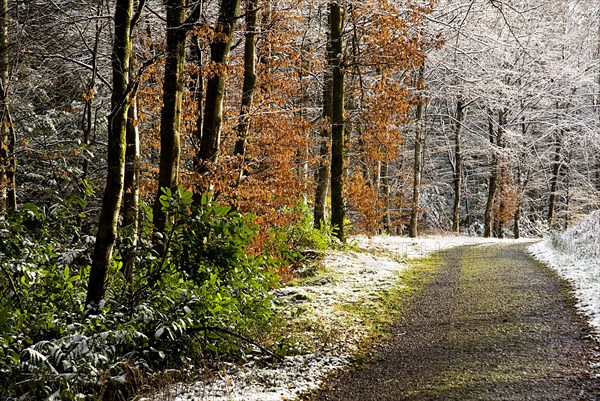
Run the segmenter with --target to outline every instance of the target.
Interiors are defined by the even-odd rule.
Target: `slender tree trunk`
[[[194,86],[193,97],[196,103],[197,107],[198,116],[196,120],[196,128],[194,134],[198,143],[200,143],[202,138],[203,115],[204,105],[205,86],[204,85],[203,60],[203,53],[199,41],[199,39],[196,34],[193,38],[193,42],[191,48],[191,52],[196,63],[197,71],[193,76],[195,82]]]
[[[566,165],[565,163],[564,169],[565,197],[565,205],[564,212],[565,217],[563,230],[567,230],[570,224],[571,220],[570,208],[571,196],[571,178],[570,167],[572,159],[572,153],[569,149],[567,156]]]
[[[1,190],[0,201],[0,213],[7,209],[16,209],[16,198],[15,175],[16,161],[14,151],[15,137],[15,133],[11,118],[9,111],[8,98],[9,74],[9,36],[8,27],[9,23],[8,6],[8,0],[1,0],[0,5],[0,114],[0,186]]]
[[[332,70],[325,67],[323,77],[323,104],[322,113],[323,121],[320,138],[319,155],[319,162],[317,174],[317,185],[315,193],[315,201],[313,214],[314,220],[314,228],[321,229],[326,219],[327,198],[330,180],[331,132],[332,111],[333,101],[333,81]],[[332,59],[331,43],[328,37],[326,56],[328,60]]]
[[[95,31],[94,44],[91,51],[91,59],[90,63],[91,69],[91,73],[90,80],[87,87],[87,93],[83,96],[85,103],[81,123],[81,127],[83,135],[83,149],[84,147],[83,158],[82,173],[81,180],[87,180],[89,171],[90,161],[89,154],[86,152],[91,143],[96,121],[93,110],[93,103],[96,87],[96,80],[98,64],[98,57],[99,45],[104,24],[100,17],[104,11],[104,2],[100,1],[96,9],[96,27]]]
[[[112,253],[117,235],[118,219],[123,191],[125,159],[127,116],[130,102],[131,90],[129,86],[129,67],[131,51],[131,24],[133,0],[117,0],[115,8],[115,33],[112,57],[113,86],[111,100],[111,112],[109,116],[108,147],[107,161],[108,165],[106,185],[92,260],[86,300],[86,305],[98,304],[105,294],[105,283],[107,272],[112,260]]]
[[[521,235],[520,226],[520,221],[522,214],[522,206],[520,201],[519,201],[516,209],[514,215],[513,235],[515,239],[519,239]]]
[[[131,102],[128,113],[126,140],[125,170],[124,185],[123,218],[123,226],[129,228],[128,233],[132,242],[132,247],[137,246],[137,241],[139,225],[138,215],[139,203],[140,156],[140,144],[138,124],[137,103],[135,99]],[[123,273],[128,282],[133,286],[134,255],[124,254]]]
[[[220,148],[223,111],[223,104],[226,80],[226,69],[238,12],[240,0],[221,0],[218,20],[215,29],[216,36],[210,46],[211,50],[211,64],[214,69],[210,74],[207,81],[203,120],[202,135],[199,151],[196,156],[196,168],[198,173],[202,175],[209,173],[210,165],[217,161]],[[199,192],[211,191],[211,185],[206,185]]]
[[[409,228],[409,237],[416,238],[418,234],[419,206],[422,171],[422,156],[423,148],[422,150],[423,139],[422,130],[419,126],[416,131],[415,140],[415,145],[413,167],[413,187],[411,209]],[[422,112],[422,106],[420,103],[417,107],[417,124],[421,124]]]
[[[16,177],[17,160],[15,151],[16,141],[16,134],[10,110],[7,106],[5,113],[5,123],[8,127],[8,158],[7,183],[8,187],[7,196],[7,204],[9,209],[13,210],[17,210],[17,200]]]
[[[332,125],[331,129],[332,135],[331,164],[331,225],[337,238],[342,242],[346,240],[344,223],[345,217],[344,180],[344,138],[345,134],[344,105],[344,91],[343,30],[343,12],[339,1],[331,1],[329,7],[331,55],[329,62],[332,72]]]
[[[484,215],[484,237],[488,238],[492,236],[493,232],[493,209],[497,186],[498,172],[498,160],[495,150],[492,156],[492,162],[490,168],[491,173],[488,184],[488,193],[485,212]],[[494,139],[496,136],[491,116],[488,123],[490,141],[494,146]]]
[[[421,97],[417,106],[416,115],[415,145],[413,167],[413,185],[412,202],[409,227],[409,237],[414,238],[418,237],[419,206],[421,186],[424,137],[423,116],[424,99]],[[421,86],[424,78],[424,64],[419,71],[419,82]]]
[[[453,182],[454,192],[453,214],[452,223],[452,231],[458,235],[460,232],[460,211],[462,188],[462,173],[463,159],[461,145],[461,138],[462,126],[464,118],[464,108],[462,100],[460,98],[457,102],[456,113],[455,140],[454,149],[455,147],[455,161]]]
[[[560,135],[555,138],[555,148],[550,181],[550,191],[548,203],[548,209],[547,220],[549,225],[551,225],[554,219],[555,214],[556,202],[556,197],[558,188],[559,176],[561,164],[562,142],[562,131]]]
[[[182,100],[184,85],[183,73],[185,60],[186,46],[186,29],[183,25],[185,20],[187,0],[168,0],[166,5],[167,17],[167,26],[165,74],[163,84],[163,106],[161,114],[160,136],[161,140],[159,182],[153,212],[154,224],[156,232],[163,232],[166,224],[166,217],[162,209],[160,198],[163,188],[175,189],[178,184],[178,174],[180,151],[180,129]]]
[[[597,67],[596,76],[596,91],[597,95],[594,97],[595,103],[595,107],[597,115],[598,120],[600,120],[600,67]],[[596,153],[595,160],[595,172],[596,176],[595,185],[596,190],[600,192],[600,155]],[[596,57],[596,61],[600,60],[600,19],[597,19],[597,34],[596,41],[597,39]]]
[[[384,202],[383,221],[383,227],[386,233],[389,234],[391,229],[390,202],[390,196],[391,192],[390,190],[389,169],[389,162],[383,161],[381,164],[381,191],[383,198]]]
[[[245,155],[247,138],[250,126],[250,119],[249,115],[253,102],[253,98],[256,86],[257,79],[256,72],[256,42],[257,32],[258,0],[247,0],[246,9],[246,26],[244,56],[244,75],[241,106],[239,120],[238,124],[236,128],[237,134],[237,138],[235,143],[234,154],[239,156],[242,160],[241,164],[243,167],[243,159]],[[242,177],[244,168],[240,168],[240,178]]]
[[[501,218],[497,219],[497,224],[496,237],[501,239],[505,237],[504,232],[504,228],[505,224],[503,219],[506,208],[504,207],[506,206],[504,201],[500,200],[499,210],[499,214]]]
[[[506,208],[506,199],[501,195],[498,201],[498,207],[497,230],[496,237],[501,238],[505,237],[504,231],[506,218],[505,214]],[[500,194],[505,193],[507,182],[506,176],[507,174],[503,155],[501,153],[498,159],[498,176],[497,180],[499,188]],[[504,148],[504,130],[507,123],[506,118],[507,111],[501,110],[498,115],[498,120],[497,143],[499,148]]]

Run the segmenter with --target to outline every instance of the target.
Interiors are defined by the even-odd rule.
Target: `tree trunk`
[[[9,38],[8,27],[9,23],[8,6],[8,0],[1,0],[0,5],[0,114],[0,186],[1,190],[0,201],[0,212],[10,209],[16,209],[16,199],[15,176],[16,161],[14,152],[15,138],[15,133],[11,118],[9,111],[8,98],[9,72]]]
[[[554,159],[552,165],[552,169],[550,181],[550,189],[548,205],[548,209],[547,220],[549,225],[551,225],[554,219],[556,204],[556,197],[558,188],[559,176],[561,164],[562,140],[562,131],[561,134],[555,138],[555,146]]]
[[[327,198],[330,179],[330,158],[332,109],[333,103],[333,83],[332,70],[325,67],[323,75],[323,99],[322,112],[323,122],[321,131],[319,151],[319,163],[317,173],[317,184],[315,194],[315,201],[313,214],[314,220],[314,228],[321,229],[326,219]],[[332,60],[332,53],[330,40],[328,40],[326,52],[326,56],[328,60]]]
[[[506,218],[505,214],[506,208],[506,201],[504,196],[500,196],[498,200],[498,210],[497,227],[496,238],[504,238],[504,230]],[[497,169],[498,173],[497,184],[500,194],[502,195],[506,192],[507,179],[506,166],[504,160],[503,154],[501,153],[498,159],[498,167]],[[503,110],[498,113],[498,120],[497,143],[499,148],[504,148],[504,128],[507,124],[506,119],[506,111]]]
[[[246,6],[246,25],[244,55],[244,73],[241,106],[238,124],[236,128],[237,136],[234,148],[234,155],[239,156],[239,169],[237,183],[238,185],[247,173],[245,163],[246,145],[250,127],[250,113],[257,82],[256,67],[256,53],[258,5],[258,0],[248,0]]]
[[[596,92],[597,94],[594,98],[595,103],[594,105],[597,115],[598,120],[600,120],[600,68],[597,66],[596,75]],[[595,186],[596,190],[600,192],[600,155],[596,153],[595,160],[595,167],[596,173]],[[600,60],[600,19],[597,19],[597,34],[596,38],[597,42],[596,55],[596,60]]]
[[[217,161],[220,147],[223,112],[223,104],[227,74],[226,70],[228,57],[231,46],[240,0],[221,0],[218,20],[215,29],[216,36],[210,46],[211,50],[211,64],[215,70],[210,72],[207,82],[203,119],[202,136],[199,150],[196,156],[196,168],[198,173],[202,175],[208,173],[210,166]],[[211,184],[199,189],[201,193],[212,189]]]
[[[89,171],[90,161],[89,153],[86,152],[92,140],[92,135],[95,130],[97,120],[94,115],[93,110],[93,101],[96,88],[96,81],[98,65],[98,59],[99,45],[104,24],[100,17],[104,14],[103,0],[97,4],[96,13],[96,27],[95,31],[94,44],[91,51],[91,59],[90,63],[91,69],[91,73],[90,80],[87,87],[87,92],[83,97],[85,103],[81,123],[81,127],[83,135],[83,142],[82,144],[84,149],[83,156],[82,174],[81,179],[87,180]]]
[[[522,212],[522,208],[520,200],[517,205],[517,207],[515,211],[514,216],[513,234],[515,239],[519,239],[520,237],[520,221]]]
[[[107,176],[95,245],[92,260],[86,300],[86,305],[98,304],[105,294],[105,282],[108,268],[112,261],[112,253],[117,235],[117,225],[123,190],[124,177],[127,117],[130,102],[129,71],[131,48],[131,30],[132,6],[133,0],[117,0],[115,8],[115,33],[112,60],[113,85],[111,100],[111,112],[108,119],[109,123],[108,133]]]
[[[186,12],[187,0],[168,0],[166,5],[167,17],[167,26],[165,74],[163,84],[163,106],[161,113],[160,135],[161,139],[160,164],[158,188],[153,211],[154,224],[156,232],[163,232],[166,224],[166,217],[162,209],[160,198],[162,194],[162,188],[176,189],[178,182],[178,174],[180,151],[180,127],[182,100],[184,85],[183,73],[185,60],[186,46],[186,30],[184,24]]]
[[[332,134],[331,167],[331,225],[337,238],[342,242],[346,241],[344,224],[345,216],[344,179],[344,138],[345,134],[344,105],[344,72],[343,49],[343,11],[338,1],[331,1],[329,7],[331,55],[328,60],[332,71],[332,111],[331,130]]]
[[[563,229],[567,230],[570,224],[571,218],[570,210],[571,194],[571,176],[570,169],[572,158],[572,152],[570,149],[567,154],[567,159],[564,168],[560,169],[563,170],[565,191],[564,217],[564,225]]]
[[[193,36],[193,42],[191,48],[192,59],[196,62],[197,71],[193,75],[194,82],[193,94],[193,98],[196,103],[198,115],[196,121],[196,129],[194,133],[198,144],[201,142],[202,136],[203,116],[205,88],[204,84],[203,61],[203,53],[197,35]]]
[[[383,222],[383,226],[385,233],[389,234],[391,229],[390,203],[390,198],[391,190],[390,192],[389,171],[389,162],[383,161],[381,164],[381,191],[384,201]]]
[[[124,183],[123,220],[123,226],[129,228],[128,233],[132,242],[132,247],[135,247],[137,243],[139,220],[138,219],[139,197],[140,153],[140,149],[137,108],[137,103],[134,98],[129,108],[128,113],[126,140],[125,170]],[[133,279],[134,259],[133,255],[125,254],[123,264],[123,274],[128,282],[133,286]]]
[[[505,226],[504,222],[501,218],[497,220],[497,224],[496,237],[502,239],[505,237],[504,232],[504,226]],[[505,203],[502,201],[500,201],[499,210],[499,215],[503,217],[505,210]]]
[[[492,162],[490,168],[491,173],[488,185],[488,193],[485,212],[484,215],[484,237],[488,238],[492,236],[493,232],[493,209],[497,186],[498,172],[498,161],[496,151],[493,149]],[[494,143],[494,139],[496,136],[492,120],[490,116],[488,123],[490,141],[493,147]]]
[[[421,187],[423,152],[424,133],[423,120],[423,107],[424,100],[422,95],[418,102],[416,113],[415,145],[413,167],[413,187],[412,202],[409,229],[409,237],[414,238],[418,237],[419,205]],[[419,71],[419,85],[422,85],[424,77],[424,64]]]
[[[456,109],[455,144],[455,161],[453,182],[454,192],[453,214],[452,223],[452,231],[457,234],[460,234],[460,211],[462,187],[462,167],[463,163],[461,145],[461,138],[462,126],[464,118],[464,108],[462,100],[458,99]]]
[[[7,205],[10,210],[17,210],[16,174],[17,162],[15,149],[16,143],[16,134],[13,123],[12,117],[8,106],[5,110],[5,118],[4,116],[5,123],[8,127],[8,159],[7,182],[8,187],[7,196]]]
[[[258,0],[247,0],[246,11],[246,26],[244,56],[244,76],[240,114],[238,124],[236,128],[237,133],[237,137],[234,150],[234,154],[239,156],[243,159],[245,155],[247,138],[250,126],[250,120],[249,115],[252,105],[257,80],[256,71],[256,47],[257,27],[258,5]]]

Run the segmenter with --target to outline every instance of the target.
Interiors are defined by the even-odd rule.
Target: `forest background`
[[[127,398],[152,374],[176,367],[180,376],[217,356],[235,358],[251,349],[289,353],[287,339],[274,326],[277,313],[268,292],[279,282],[293,277],[295,267],[314,250],[342,244],[350,233],[416,235],[422,232],[447,232],[500,237],[540,236],[567,226],[598,207],[600,184],[600,19],[596,1],[543,2],[482,0],[429,2],[280,0],[46,1],[0,3],[0,173],[1,191],[0,362],[6,397],[45,398],[54,393],[66,399],[78,397]]]

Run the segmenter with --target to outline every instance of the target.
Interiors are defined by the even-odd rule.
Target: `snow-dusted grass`
[[[292,325],[305,331],[304,336],[312,343],[311,352],[302,355],[285,357],[282,362],[266,367],[257,362],[249,362],[241,366],[225,366],[216,379],[171,387],[170,394],[161,394],[157,398],[179,401],[190,400],[223,401],[239,400],[250,401],[272,401],[291,400],[306,391],[318,387],[328,373],[345,365],[357,351],[359,346],[369,335],[372,329],[353,309],[358,304],[363,310],[376,306],[382,294],[394,286],[402,285],[401,272],[407,268],[407,259],[424,256],[436,251],[460,245],[490,243],[498,240],[467,237],[428,237],[416,239],[383,236],[370,238],[358,236],[351,241],[356,251],[338,252],[329,252],[325,258],[323,271],[315,277],[304,279],[294,285],[277,290],[276,295],[291,316],[295,316],[293,311],[300,308],[305,312],[295,317]]]
[[[557,234],[547,240],[531,245],[529,249],[533,256],[545,263],[570,282],[574,289],[578,307],[587,317],[598,338],[600,339],[600,212],[594,212],[580,223],[561,234]]]

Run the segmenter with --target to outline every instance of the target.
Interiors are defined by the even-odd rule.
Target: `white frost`
[[[573,286],[578,308],[587,318],[597,337],[600,338],[600,229],[600,212],[594,212],[580,223],[563,233],[541,242],[531,245],[528,250],[539,260],[547,264],[561,276],[570,282]]]
[[[344,326],[348,334],[335,344],[327,344],[313,354],[286,357],[283,362],[266,367],[250,362],[242,366],[227,366],[216,379],[188,384],[179,384],[168,389],[169,394],[158,394],[156,399],[168,398],[177,401],[202,400],[211,401],[274,401],[291,400],[309,389],[317,388],[328,373],[347,364],[350,357],[355,353],[360,342],[368,333],[366,328],[359,322],[348,321],[348,316],[338,306],[358,301],[368,302],[397,283],[399,273],[406,268],[406,259],[424,256],[436,251],[460,245],[499,242],[499,240],[468,237],[427,237],[416,239],[383,236],[369,238],[360,236],[353,239],[353,245],[370,252],[328,252],[324,262],[326,272],[325,277],[308,280],[303,286],[287,287],[278,290],[276,295],[292,305],[301,305],[310,319],[317,321],[325,330]]]

